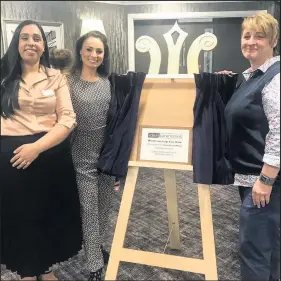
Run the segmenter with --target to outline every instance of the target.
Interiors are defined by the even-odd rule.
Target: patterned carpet
[[[166,204],[166,199],[163,170],[141,168],[139,175],[126,237],[125,246],[127,248],[144,250],[161,253],[163,252],[169,234],[168,227]],[[217,261],[219,280],[240,280],[240,273],[237,248],[238,244],[238,222],[240,202],[238,191],[235,187],[229,186],[212,186],[211,190]],[[203,258],[202,250],[197,189],[196,185],[192,184],[192,173],[188,172],[176,172],[177,181],[181,239],[182,247],[181,251],[172,251],[167,248],[166,253],[193,258]],[[122,262],[119,267],[118,280],[204,280],[204,275],[141,265]],[[87,280],[88,273],[82,268],[85,260],[83,249],[78,255],[67,261],[59,265],[54,266],[55,273],[59,280]],[[106,238],[106,249],[111,245],[122,192],[121,190],[115,193],[115,197],[112,203],[112,211],[110,225]],[[17,280],[19,277],[1,266],[1,280]]]

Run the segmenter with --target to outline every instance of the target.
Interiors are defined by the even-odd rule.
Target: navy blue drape
[[[227,151],[228,143],[226,131],[226,122],[224,116],[224,112],[225,106],[233,94],[235,90],[238,78],[238,74],[231,75],[227,75],[207,73],[202,73],[200,74],[194,74],[196,87],[196,97],[193,111],[194,115],[193,136],[192,158],[193,168],[193,177],[194,183],[209,184],[220,184],[224,185],[233,183],[234,179],[228,159]]]
[[[122,177],[126,176],[128,167],[128,163],[134,139],[135,132],[137,124],[139,104],[142,89],[146,74],[141,72],[132,72],[122,75],[112,73],[109,78],[111,85],[112,96],[108,112],[107,127],[104,145],[100,154],[98,165],[99,171],[113,176]]]

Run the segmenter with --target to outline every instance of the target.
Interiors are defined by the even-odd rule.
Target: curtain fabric
[[[226,131],[226,122],[224,116],[224,110],[227,103],[235,91],[238,78],[238,74],[228,75],[205,73],[194,74],[196,87],[196,97],[193,112],[194,116],[193,135],[192,160],[193,166],[193,177],[194,183],[207,184],[219,184],[223,185],[232,184],[234,181],[234,177],[228,159],[227,151],[228,143]]]
[[[107,127],[104,145],[100,154],[98,165],[98,168],[100,172],[114,176],[121,177],[127,176],[128,163],[134,139],[135,132],[137,124],[139,104],[142,89],[146,74],[141,72],[133,72],[131,71],[126,74],[122,75],[114,73],[110,75],[109,80],[111,84],[111,90],[112,96],[108,112]]]

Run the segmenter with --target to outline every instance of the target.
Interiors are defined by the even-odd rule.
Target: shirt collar
[[[29,91],[29,87],[35,84],[45,80],[56,75],[58,72],[58,70],[50,68],[45,67],[41,65],[40,65],[38,73],[34,73],[34,79],[32,85],[25,85],[27,84],[23,81],[25,80],[20,81],[20,86],[28,91]]]
[[[58,70],[51,68],[45,67],[41,65],[40,64],[39,73],[41,74],[46,78],[54,76],[57,74]]]
[[[280,61],[280,56],[277,56],[273,57],[267,60],[264,64],[257,68],[264,73],[265,72],[266,72],[269,67],[275,63],[275,62]],[[249,68],[242,73],[246,79],[247,78],[251,75],[251,74],[255,72],[256,70],[254,71],[250,68]]]

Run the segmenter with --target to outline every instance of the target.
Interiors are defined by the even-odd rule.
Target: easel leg
[[[105,280],[116,280],[118,272],[119,264],[121,259],[120,255],[124,244],[127,226],[130,214],[131,207],[135,189],[139,168],[137,167],[129,167],[124,188],[123,194],[116,226],[113,241],[111,250],[110,257],[106,273]]]
[[[180,237],[179,224],[178,209],[177,190],[175,172],[175,170],[172,170],[164,169],[164,175],[166,190],[167,207],[168,215],[168,219],[169,231],[170,233],[172,229],[172,232],[170,238],[170,242],[169,246],[171,249],[175,249],[179,250],[180,248]]]
[[[207,267],[206,269],[205,280],[218,280],[217,266],[216,261],[215,244],[212,215],[211,201],[210,186],[208,185],[198,184],[198,194],[199,200],[200,218],[201,224],[202,242],[204,261],[205,259]]]

